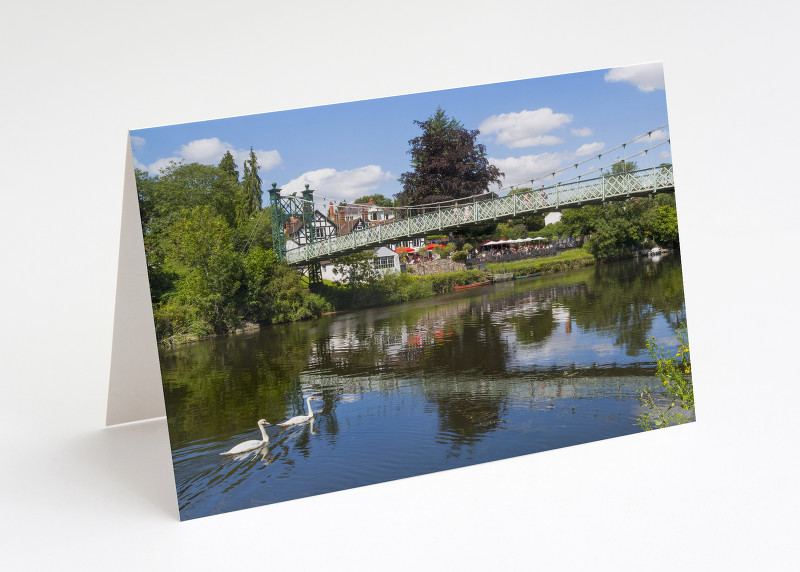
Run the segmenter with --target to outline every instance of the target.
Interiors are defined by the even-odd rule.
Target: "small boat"
[[[516,275],[513,280],[517,280],[525,278],[540,276],[543,273],[539,272],[534,272],[534,273],[523,275]]]
[[[456,291],[474,288],[489,285],[491,284],[491,280],[487,280],[487,281],[467,285],[455,286]]]

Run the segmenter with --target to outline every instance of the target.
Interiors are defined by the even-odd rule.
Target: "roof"
[[[345,234],[351,233],[359,223],[363,224],[367,224],[363,219],[359,217],[351,220],[344,223],[338,227],[339,233],[340,235]]]

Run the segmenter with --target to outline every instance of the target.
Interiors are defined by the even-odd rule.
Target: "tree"
[[[226,152],[218,166],[218,168],[230,176],[236,181],[238,182],[239,178],[239,174],[237,170],[237,166],[232,155],[230,151],[226,151]]]
[[[378,206],[389,207],[395,206],[392,199],[388,198],[381,194],[375,194],[373,195],[367,195],[362,197],[355,200],[354,203],[362,204],[367,203],[372,200],[374,205]]]
[[[400,206],[419,204],[425,204],[468,197],[486,192],[492,183],[499,185],[504,174],[495,166],[489,164],[484,145],[475,143],[479,130],[467,130],[456,119],[448,117],[441,108],[437,108],[436,113],[425,121],[414,121],[423,131],[422,135],[409,140],[412,170],[403,174],[399,180],[403,185],[403,191],[397,195]]]
[[[245,194],[248,213],[252,213],[262,208],[262,181],[258,173],[259,167],[256,154],[251,146],[249,159],[244,161],[244,174],[242,184]]]
[[[611,175],[618,175],[630,172],[637,170],[637,165],[635,162],[629,161],[620,160],[613,163],[612,166]]]

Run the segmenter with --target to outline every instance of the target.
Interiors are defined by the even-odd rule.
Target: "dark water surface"
[[[323,317],[315,321],[264,328],[258,332],[190,344],[160,353],[181,518],[188,519],[639,432],[639,390],[653,379],[654,366],[646,352],[646,338],[654,335],[661,345],[674,347],[676,325],[686,319],[679,257],[669,256],[609,264],[555,276],[535,277],[394,306]],[[270,446],[237,458],[219,455],[241,441],[262,438],[255,424],[261,417],[273,424],[305,412],[304,398],[313,394],[314,423],[284,429],[267,425]]]

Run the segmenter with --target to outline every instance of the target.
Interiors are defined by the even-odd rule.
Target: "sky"
[[[632,159],[641,169],[671,161],[668,127],[652,131],[668,122],[663,71],[660,62],[354,102],[130,131],[136,168],[156,174],[171,161],[217,165],[226,151],[231,151],[240,172],[252,146],[257,156],[264,190],[264,202],[268,204],[268,189],[276,182],[284,194],[300,191],[308,183],[318,201],[352,201],[365,195],[382,194],[390,198],[403,190],[398,178],[410,169],[409,141],[422,133],[415,121],[425,121],[440,107],[467,129],[481,131],[476,142],[485,145],[488,160],[506,174],[501,187],[489,187],[503,196],[512,186],[548,185],[593,171],[648,148],[653,150]],[[644,133],[643,138],[618,150],[611,149]],[[568,169],[554,177],[551,172]]]

